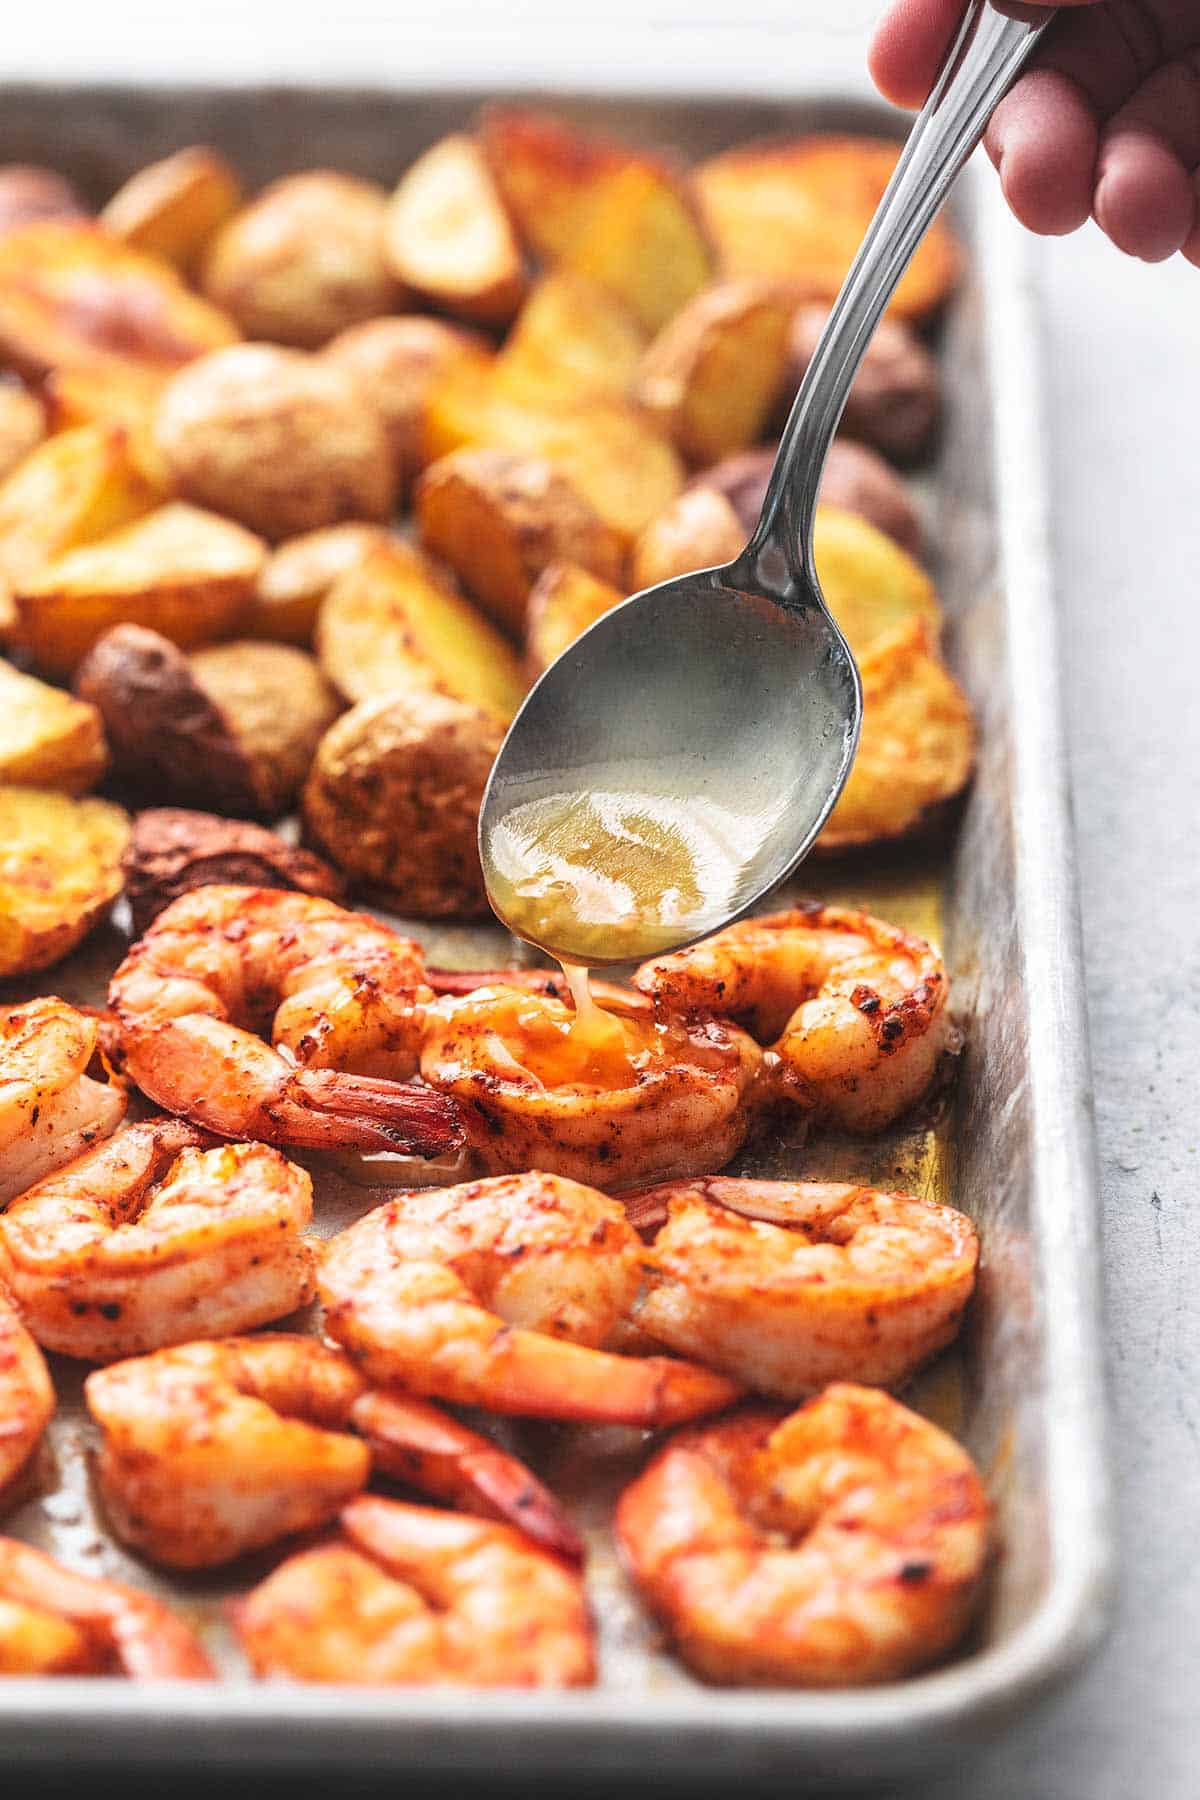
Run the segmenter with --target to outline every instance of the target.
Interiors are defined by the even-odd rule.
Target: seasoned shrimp
[[[642,1248],[619,1203],[565,1178],[532,1172],[406,1195],[378,1208],[328,1242],[319,1253],[317,1281],[329,1332],[354,1355],[372,1381],[508,1414],[611,1421],[656,1428],[730,1405],[740,1391],[731,1381],[685,1361],[617,1355],[602,1349],[632,1304],[639,1284]]]
[[[940,957],[927,942],[858,910],[814,905],[771,916],[746,920],[690,948],[643,964],[633,979],[638,990],[652,998],[663,1017],[718,1016],[736,1021],[777,1053],[780,1091],[813,1112],[855,1132],[877,1132],[911,1107],[929,1087],[952,1034],[946,1008],[948,980]]]
[[[154,1561],[181,1568],[210,1567],[332,1518],[346,1499],[363,1487],[372,1468],[488,1516],[502,1514],[568,1557],[578,1555],[578,1540],[557,1503],[524,1466],[453,1419],[402,1395],[374,1395],[349,1357],[310,1338],[280,1334],[177,1345],[91,1374],[85,1386],[86,1403],[105,1434],[96,1470],[107,1514],[118,1536]]]
[[[218,1337],[281,1318],[312,1298],[311,1251],[301,1235],[312,1216],[312,1178],[265,1144],[229,1144],[207,1149],[205,1134],[177,1119],[159,1119],[125,1126],[19,1198],[0,1219],[0,1282],[6,1282],[37,1341],[54,1351],[98,1362],[135,1354],[203,1335]]]
[[[368,916],[347,911],[330,901],[298,892],[211,885],[185,894],[164,910],[114,974],[109,993],[130,1075],[151,1100],[223,1136],[321,1148],[350,1147],[437,1153],[462,1140],[455,1107],[443,1097],[403,1081],[415,1068],[426,1004],[431,1000],[417,946]],[[271,1046],[255,1034],[269,1028]]]
[[[692,1669],[711,1682],[739,1685],[822,1686],[863,1684],[899,1678],[941,1658],[964,1632],[979,1589],[989,1543],[989,1503],[969,1455],[948,1436],[879,1390],[838,1383],[789,1417],[759,1409],[680,1432],[621,1496],[615,1519],[619,1543],[632,1576]]]
[[[161,1602],[137,1590],[70,1571],[50,1557],[17,1540],[0,1537],[0,1674],[119,1673],[144,1681],[214,1679],[215,1671],[193,1632]]]
[[[571,1687],[591,1684],[595,1674],[593,1635],[582,1583],[577,1573],[504,1526],[364,1495],[342,1509],[340,1539],[292,1557],[255,1589],[237,1609],[237,1628],[255,1673],[314,1682],[477,1687]]]
[[[746,1098],[762,1061],[759,1049],[746,1034],[720,1021],[660,1024],[643,1016],[644,1002],[624,1006],[615,988],[587,1034],[576,1031],[576,1013],[554,997],[499,986],[439,1001],[429,1012],[420,1070],[427,1083],[459,1101],[467,1138],[488,1173],[539,1169],[615,1188],[724,1166],[741,1146],[751,1122]]]
[[[0,1495],[30,1460],[55,1410],[55,1392],[42,1353],[0,1287]]]
[[[837,1379],[884,1386],[897,1384],[955,1337],[974,1284],[978,1245],[973,1225],[961,1212],[911,1195],[837,1183],[777,1182],[714,1177],[690,1183],[668,1184],[625,1199],[630,1218],[640,1230],[657,1230],[647,1258],[652,1284],[636,1315],[639,1328],[677,1354],[695,1357],[762,1393],[795,1400]]]
[[[0,1206],[61,1164],[79,1154],[90,1143],[111,1133],[124,1115],[127,1096],[117,1083],[98,1081],[86,1073],[98,1042],[99,1022],[55,997],[44,997],[0,1011]]]

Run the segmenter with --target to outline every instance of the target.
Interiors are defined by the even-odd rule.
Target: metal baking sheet
[[[153,1689],[102,1679],[0,1682],[0,1749],[7,1766],[68,1761],[218,1766],[584,1775],[670,1768],[674,1777],[801,1775],[829,1784],[902,1774],[979,1740],[1066,1676],[1097,1640],[1105,1619],[1110,1551],[1099,1336],[1095,1173],[1074,870],[1045,529],[1033,313],[1018,238],[984,173],[969,168],[956,197],[957,220],[972,254],[971,272],[941,332],[949,411],[937,464],[920,484],[935,574],[949,617],[948,654],[980,714],[979,772],[954,833],[919,853],[806,867],[791,891],[857,899],[942,941],[966,1046],[952,1103],[939,1119],[864,1145],[825,1139],[757,1145],[748,1166],[756,1172],[883,1177],[950,1197],[975,1217],[984,1247],[979,1286],[961,1342],[922,1377],[911,1398],[965,1441],[985,1472],[996,1505],[1000,1550],[983,1613],[969,1642],[945,1667],[896,1685],[831,1693],[710,1690],[692,1681],[665,1652],[618,1568],[606,1527],[612,1495],[636,1464],[641,1446],[630,1432],[515,1426],[519,1447],[571,1500],[589,1542],[589,1585],[601,1626],[602,1678],[594,1691],[568,1694],[438,1694],[253,1684],[224,1634],[222,1600],[270,1564],[165,1584],[114,1546],[91,1497],[79,1367],[58,1363],[62,1412],[24,1500],[2,1526],[53,1549],[76,1566],[156,1585],[195,1619],[230,1673],[222,1685]],[[252,185],[290,169],[322,164],[391,180],[418,149],[471,116],[481,94],[70,88],[0,90],[0,159],[51,162],[100,201],[135,167],[186,142],[211,141],[228,151]],[[538,95],[584,122],[700,155],[760,134],[814,128],[896,130],[895,115],[830,94],[781,101]],[[114,925],[46,981],[70,998],[94,1000],[124,943]],[[500,930],[421,930],[433,962],[492,966],[513,951]],[[318,1229],[329,1232],[373,1202],[371,1195],[318,1176]]]

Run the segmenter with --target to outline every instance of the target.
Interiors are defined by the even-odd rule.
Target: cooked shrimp
[[[215,1678],[211,1663],[191,1630],[165,1606],[150,1595],[118,1584],[78,1574],[20,1541],[0,1537],[0,1674],[100,1673],[117,1672],[145,1681]]]
[[[899,1678],[942,1657],[963,1633],[977,1595],[988,1548],[990,1506],[969,1455],[948,1436],[879,1390],[838,1383],[792,1415],[755,1410],[679,1433],[620,1497],[616,1520],[619,1543],[631,1574],[691,1668],[709,1681],[740,1685],[827,1686],[861,1684]]]
[[[452,970],[436,967],[426,967],[425,980],[437,996],[462,996],[486,987],[516,988],[528,992],[565,1001],[571,999],[571,990],[561,970],[512,966],[489,970]],[[589,977],[588,985],[592,1001],[599,1007],[620,1012],[622,1016],[649,1020],[653,1015],[653,1003],[649,998],[603,980]]]
[[[556,1501],[520,1462],[449,1417],[402,1395],[374,1395],[349,1357],[310,1338],[278,1334],[186,1344],[111,1366],[88,1377],[86,1402],[105,1434],[96,1470],[107,1514],[118,1536],[153,1560],[173,1567],[210,1567],[332,1518],[347,1498],[363,1487],[372,1468],[488,1516],[501,1514],[565,1555],[578,1556],[578,1541]]]
[[[120,1029],[127,1069],[140,1088],[161,1106],[223,1136],[321,1148],[408,1149],[420,1154],[447,1150],[461,1138],[455,1107],[446,1098],[403,1082],[415,1067],[427,1001],[419,947],[373,919],[301,892],[211,885],[185,894],[164,910],[115,972],[108,995]],[[269,1028],[272,1047],[254,1034]]]
[[[955,1337],[974,1284],[978,1246],[973,1224],[961,1212],[914,1196],[837,1183],[759,1181],[717,1178],[661,1186],[625,1200],[631,1220],[641,1230],[659,1228],[647,1256],[652,1284],[636,1315],[638,1326],[667,1348],[723,1371],[756,1391],[793,1400],[837,1379],[887,1386],[899,1383]]]
[[[30,1460],[55,1410],[55,1392],[42,1353],[0,1287],[0,1495]]]
[[[329,1332],[354,1355],[372,1381],[508,1414],[613,1421],[654,1428],[730,1405],[740,1392],[730,1381],[684,1361],[616,1355],[601,1348],[631,1306],[639,1284],[642,1248],[619,1203],[560,1176],[532,1173],[405,1195],[378,1208],[328,1242],[319,1254],[317,1281]]]
[[[112,1132],[123,1116],[127,1098],[119,1084],[99,1081],[86,1074],[100,1035],[98,1022],[57,998],[48,996],[0,1011],[0,1206],[91,1144]]]
[[[795,1101],[848,1130],[878,1131],[911,1107],[929,1087],[952,1034],[945,1008],[949,984],[941,959],[929,944],[860,910],[815,905],[741,922],[686,950],[648,962],[634,975],[635,987],[652,998],[663,1017],[719,1016],[742,1024],[761,1043],[772,1043],[779,1060],[780,1089]]]
[[[311,1252],[301,1234],[312,1217],[312,1178],[265,1144],[230,1144],[205,1149],[205,1135],[178,1119],[159,1119],[125,1126],[19,1198],[0,1219],[0,1281],[6,1282],[35,1338],[52,1351],[97,1361],[129,1356],[201,1335],[217,1337],[279,1319],[312,1299]]]
[[[580,1577],[510,1529],[459,1515],[363,1496],[342,1508],[342,1538],[292,1557],[252,1592],[237,1610],[237,1628],[255,1673],[316,1682],[477,1687],[568,1687],[589,1685],[596,1675],[591,1623]]]
[[[485,1171],[494,1172],[540,1169],[615,1188],[724,1166],[742,1145],[751,1121],[745,1099],[761,1063],[761,1052],[747,1035],[720,1021],[660,1025],[642,1016],[644,1005],[619,1006],[617,990],[611,990],[599,1033],[577,1034],[574,1011],[555,998],[499,986],[438,1002],[429,1012],[420,1070],[427,1083],[460,1102],[466,1135]]]

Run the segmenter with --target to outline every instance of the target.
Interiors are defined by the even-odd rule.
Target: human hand
[[[1065,235],[1092,217],[1120,250],[1149,262],[1160,261],[1177,252],[1200,267],[1200,4],[1195,0],[1067,0],[1028,69],[994,113],[984,140],[1010,207],[1021,223],[1040,234]],[[870,53],[870,70],[882,94],[898,104],[915,108],[925,100],[964,9],[965,0],[892,0],[875,33]],[[1033,17],[1044,9],[1028,5],[1023,12]]]

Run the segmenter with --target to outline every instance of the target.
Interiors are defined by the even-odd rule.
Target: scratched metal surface
[[[921,487],[934,568],[950,618],[948,651],[982,718],[979,774],[955,833],[916,856],[808,866],[794,891],[857,899],[943,942],[967,1045],[952,1103],[935,1119],[865,1144],[817,1137],[759,1141],[742,1161],[748,1171],[881,1179],[950,1197],[976,1217],[984,1249],[979,1289],[961,1343],[921,1378],[909,1398],[963,1438],[987,1472],[1003,1545],[977,1631],[950,1665],[912,1681],[864,1693],[780,1695],[715,1693],[697,1687],[662,1650],[615,1561],[606,1525],[613,1497],[642,1454],[631,1432],[514,1426],[513,1441],[569,1501],[589,1543],[589,1584],[600,1625],[602,1680],[595,1693],[564,1696],[438,1696],[267,1688],[247,1682],[225,1626],[224,1603],[275,1559],[184,1581],[163,1581],[113,1544],[91,1494],[79,1367],[59,1362],[60,1416],[6,1528],[46,1545],[77,1566],[153,1585],[197,1621],[228,1676],[219,1688],[147,1692],[119,1682],[14,1682],[0,1686],[0,1749],[25,1761],[108,1755],[151,1762],[167,1754],[244,1765],[429,1768],[636,1772],[669,1752],[676,1775],[785,1772],[847,1781],[927,1763],[988,1731],[1068,1671],[1098,1637],[1105,1609],[1108,1530],[1096,1340],[1095,1193],[1074,882],[1052,656],[1030,654],[1050,603],[1042,530],[1030,321],[1012,239],[987,190],[968,178],[958,211],[976,262],[944,328],[942,354],[951,403],[938,465]],[[228,148],[250,181],[321,162],[388,179],[422,145],[471,113],[477,96],[255,93],[60,92],[48,88],[0,95],[0,158],[52,161],[101,199],[133,168],[180,143],[208,139]],[[590,99],[565,105],[634,137],[675,142],[692,155],[783,127],[879,124],[881,116],[830,97],[795,104]],[[66,997],[96,1001],[125,940],[114,924],[53,975]],[[436,963],[493,967],[512,946],[499,931],[416,928]],[[316,1164],[318,1231],[335,1231],[374,1199]]]

